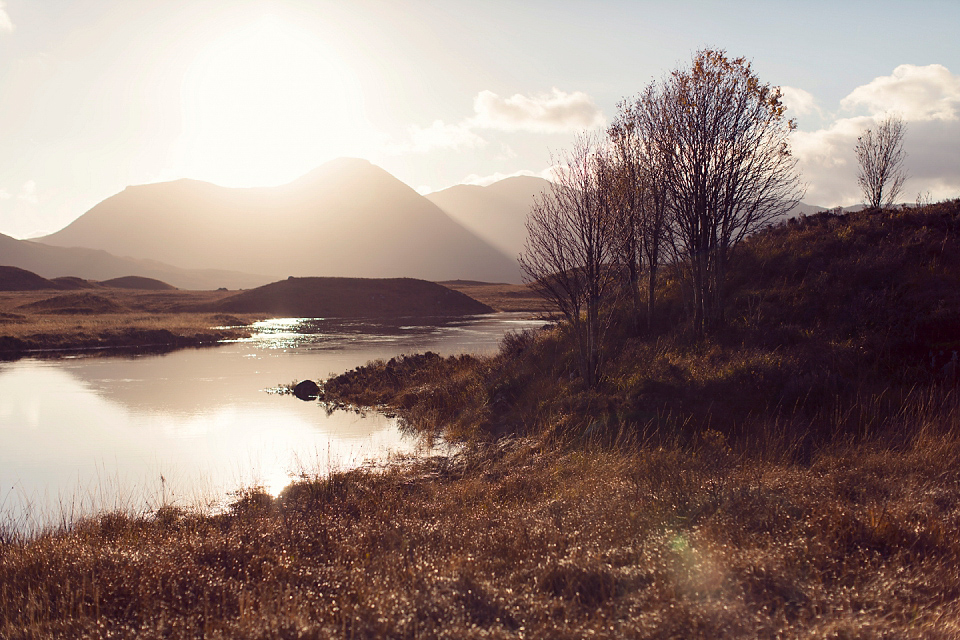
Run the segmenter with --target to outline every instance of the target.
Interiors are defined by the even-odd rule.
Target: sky
[[[799,122],[791,143],[807,187],[804,202],[828,207],[860,203],[853,146],[860,132],[891,113],[907,123],[904,200],[960,198],[960,1],[870,1],[613,1],[225,0],[0,0],[0,233],[22,238],[54,232],[127,185],[191,178],[234,187],[281,185],[338,156],[366,157],[424,194],[460,183],[485,184],[510,175],[548,175],[552,155],[562,151],[580,130],[600,130],[615,117],[619,102],[689,61],[696,50],[710,46],[750,60],[761,81],[783,87],[788,113]]]

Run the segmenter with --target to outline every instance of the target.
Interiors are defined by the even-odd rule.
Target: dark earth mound
[[[82,314],[120,313],[128,310],[126,308],[109,299],[102,296],[90,293],[71,293],[42,300],[20,306],[19,309],[49,313]]]
[[[99,289],[103,287],[96,282],[73,276],[64,276],[51,279],[51,280],[59,289],[68,290]]]
[[[324,318],[331,317],[366,317],[373,318],[415,316],[427,317],[483,314],[493,312],[492,308],[465,295],[432,282],[410,278],[380,279],[311,277],[291,278],[232,296],[215,304],[213,310],[234,313],[267,313],[287,316]]]
[[[48,289],[62,289],[57,284],[30,271],[16,267],[10,266],[0,266],[0,291],[32,291]]]
[[[138,276],[124,276],[103,281],[99,283],[102,286],[114,288],[145,290],[175,290],[177,288],[165,282],[153,278]]]

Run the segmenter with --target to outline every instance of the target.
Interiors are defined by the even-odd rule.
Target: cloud
[[[458,149],[482,147],[487,144],[486,140],[472,131],[467,123],[455,124],[448,124],[436,119],[429,127],[423,128],[413,124],[408,129],[411,142],[410,151],[423,153],[437,149]]]
[[[934,64],[921,67],[905,64],[897,67],[890,76],[879,77],[867,84],[859,87],[841,101],[841,108],[852,111],[861,108],[873,115],[889,111],[898,112],[908,121],[931,120],[957,120],[960,103],[960,76],[953,75],[944,65]]]
[[[410,125],[407,129],[407,139],[403,141],[385,140],[381,145],[382,151],[390,156],[444,150],[478,149],[487,145],[488,141],[476,132],[477,129],[542,133],[566,133],[601,127],[605,121],[601,112],[588,95],[582,92],[566,93],[555,88],[550,93],[531,97],[518,94],[505,99],[488,90],[480,91],[474,99],[474,114],[453,125],[437,119],[429,126]],[[510,159],[517,154],[508,146],[501,142],[499,160]]]
[[[514,131],[524,131],[540,133],[566,133],[601,127],[605,122],[602,112],[588,95],[578,91],[567,93],[555,88],[549,93],[527,96],[519,94],[504,98],[488,90],[481,91],[474,99],[475,116],[471,120],[476,127]]]
[[[12,32],[14,29],[14,25],[6,9],[4,0],[0,0],[0,31]]]
[[[815,113],[822,115],[822,110],[817,104],[813,95],[802,89],[786,86],[780,87],[783,95],[781,100],[787,108],[788,116],[801,115],[805,115]]]
[[[28,180],[21,188],[20,192],[18,195],[18,199],[28,204],[34,205],[38,204],[39,200],[36,191],[36,183],[32,180]]]
[[[907,156],[905,163],[909,176],[901,196],[902,201],[912,201],[917,193],[929,191],[935,200],[960,196],[960,78],[941,65],[921,66],[899,65],[890,76],[879,77],[855,89],[839,103],[843,111],[856,113],[845,117],[835,117],[826,127],[813,131],[796,131],[792,138],[792,148],[809,187],[804,201],[827,206],[855,204],[863,200],[857,183],[858,166],[853,150],[858,136],[892,112],[901,115],[907,125],[904,146]]]
[[[0,188],[0,200],[8,200],[12,197],[10,193],[4,189]]]

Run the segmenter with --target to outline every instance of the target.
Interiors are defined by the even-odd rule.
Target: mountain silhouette
[[[459,278],[519,282],[519,269],[515,259],[491,245],[384,170],[364,160],[342,158],[326,164],[288,184],[276,187],[228,188],[190,179],[131,187],[103,201],[62,230],[37,240],[50,246],[95,248],[119,255],[159,261],[191,269],[220,269],[285,276],[413,277],[431,280]],[[176,285],[172,278],[160,278]]]
[[[488,186],[466,185],[457,185],[441,191],[430,193],[426,197],[452,218],[496,247],[514,258],[522,252],[527,233],[525,223],[535,197],[551,188],[551,183],[545,179],[528,176],[516,176],[499,181]]]
[[[18,240],[0,233],[0,264],[14,266],[28,270],[46,278],[56,278],[59,283],[56,288],[82,288],[75,279],[72,286],[66,287],[60,280],[63,275],[98,281],[132,275],[154,278],[184,289],[215,289],[221,287],[232,289],[255,287],[270,281],[270,277],[246,273],[221,270],[198,270],[182,269],[156,261],[121,258],[102,250],[83,248],[67,248],[47,245],[35,241]]]

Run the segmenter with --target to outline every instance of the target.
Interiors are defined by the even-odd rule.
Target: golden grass
[[[508,312],[518,312],[525,311],[543,313],[554,311],[553,307],[526,285],[499,283],[485,283],[469,281],[445,281],[440,283],[448,288],[461,292],[499,311]]]
[[[238,316],[185,310],[193,306],[206,304],[224,297],[229,292],[185,291],[154,292],[98,289],[91,293],[125,311],[112,313],[89,312],[82,307],[84,291],[80,295],[80,308],[42,310],[32,306],[74,292],[56,291],[28,292],[0,292],[0,355],[12,357],[33,351],[49,351],[111,347],[165,346],[191,346],[214,343],[219,340],[247,335],[247,331],[241,328],[224,329],[219,327],[238,327],[248,324],[257,318],[248,314]]]
[[[384,637],[529,638],[636,637],[693,638],[781,637],[786,638],[956,638],[960,628],[960,472],[952,462],[960,453],[956,430],[919,437],[898,451],[879,446],[832,449],[805,466],[735,457],[720,436],[706,437],[697,449],[575,450],[512,439],[454,456],[393,466],[383,471],[354,471],[300,482],[275,499],[254,490],[243,494],[229,514],[205,517],[168,507],[149,517],[106,514],[65,531],[0,543],[0,637],[273,638]]]

